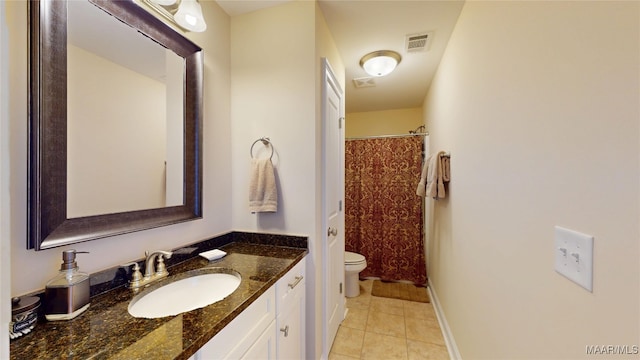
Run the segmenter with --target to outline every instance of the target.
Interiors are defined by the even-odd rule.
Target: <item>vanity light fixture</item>
[[[378,50],[364,55],[360,60],[360,65],[369,75],[377,77],[385,76],[392,72],[401,61],[401,55],[395,51],[387,50]]]
[[[202,9],[197,0],[140,0],[144,3],[160,14],[168,20],[176,24],[183,29],[194,32],[202,32],[206,30],[207,26],[203,16]]]

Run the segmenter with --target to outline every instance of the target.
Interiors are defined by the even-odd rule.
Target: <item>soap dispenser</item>
[[[88,253],[86,252],[78,252],[74,249],[62,251],[62,257],[63,261],[58,275],[52,279],[46,284],[44,304],[45,316],[47,320],[52,321],[73,319],[89,308],[90,294],[90,283],[88,274],[79,271],[76,260],[76,253]]]

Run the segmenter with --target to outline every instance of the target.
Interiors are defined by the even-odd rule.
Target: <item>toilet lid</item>
[[[362,255],[357,253],[349,252],[345,252],[345,264],[349,264],[360,263],[365,261],[365,257]]]

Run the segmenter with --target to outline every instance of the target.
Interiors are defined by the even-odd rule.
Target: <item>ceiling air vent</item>
[[[360,78],[354,78],[353,81],[355,87],[357,88],[370,87],[374,87],[376,86],[375,79],[372,77],[364,77]]]
[[[430,44],[433,33],[429,32],[430,33],[413,34],[407,35],[406,40],[406,50],[409,52],[422,51],[428,48]]]

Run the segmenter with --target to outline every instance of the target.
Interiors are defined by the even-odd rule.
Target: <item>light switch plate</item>
[[[584,234],[557,226],[555,226],[555,270],[560,274],[583,287],[592,293],[593,281],[593,245],[594,237],[590,235]]]

